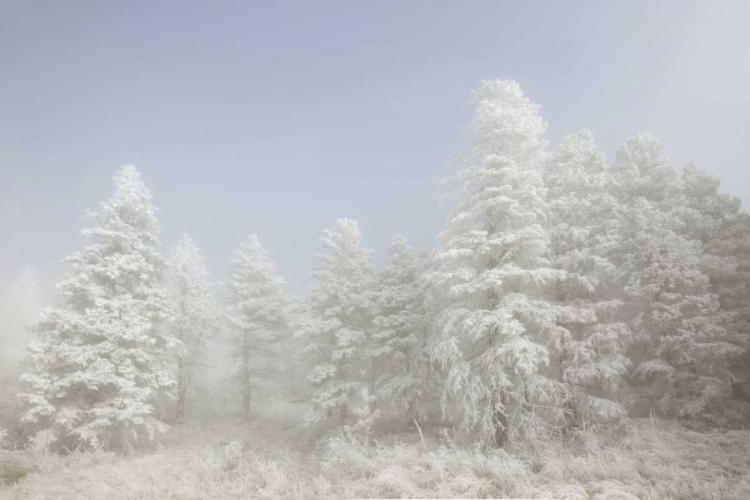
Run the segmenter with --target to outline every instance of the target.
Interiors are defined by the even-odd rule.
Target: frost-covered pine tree
[[[72,269],[58,285],[58,304],[45,310],[36,329],[38,340],[29,346],[28,359],[30,371],[22,377],[27,391],[20,395],[28,407],[22,419],[43,432],[40,438],[69,446],[95,447],[128,443],[145,433],[152,438],[155,430],[164,430],[166,426],[153,416],[153,401],[161,392],[173,390],[175,383],[169,366],[170,350],[179,345],[166,326],[172,317],[163,280],[166,264],[158,251],[156,210],[151,202],[151,194],[134,166],[124,166],[114,178],[115,192],[110,200],[101,204],[99,212],[88,214],[99,226],[82,231],[93,242],[90,246],[66,259]]]
[[[429,354],[426,349],[428,326],[424,302],[424,293],[420,281],[421,268],[418,256],[405,237],[397,235],[390,240],[389,261],[378,275],[374,296],[375,313],[371,347],[374,359],[375,393],[378,400],[387,403],[388,407],[406,414],[408,425],[423,417],[424,409],[425,386],[429,377]]]
[[[616,153],[616,164],[613,170],[614,178],[618,181],[611,185],[612,193],[622,202],[630,202],[642,197],[663,212],[667,213],[679,210],[684,203],[683,191],[680,181],[679,173],[664,153],[663,143],[648,133],[642,133],[629,139]]]
[[[712,292],[718,295],[721,308],[727,319],[728,341],[746,350],[745,356],[733,370],[735,397],[747,399],[750,392],[743,396],[742,385],[747,385],[750,378],[750,363],[746,353],[750,347],[750,215],[740,211],[741,200],[720,192],[720,180],[696,168],[692,163],[684,168],[682,178],[685,200],[685,206],[682,213],[684,234],[702,242],[704,252],[701,269],[709,276]]]
[[[474,95],[476,110],[469,131],[469,146],[464,167],[454,178],[458,204],[443,234],[429,280],[432,286],[445,287],[447,299],[438,322],[438,338],[431,357],[447,370],[446,396],[454,396],[463,427],[469,429],[478,424],[486,437],[492,437],[497,446],[502,446],[520,430],[527,435],[562,417],[561,406],[567,395],[566,387],[555,376],[544,373],[552,355],[551,349],[564,332],[555,323],[559,314],[553,300],[554,284],[566,274],[553,268],[550,259],[550,234],[545,225],[546,210],[542,173],[546,155],[543,137],[546,125],[538,113],[538,106],[528,101],[514,81],[484,81]]]
[[[338,409],[341,425],[366,428],[374,417],[370,412],[373,395],[369,391],[370,382],[369,359],[367,348],[372,321],[371,303],[368,294],[373,286],[375,270],[372,261],[372,251],[361,246],[361,233],[356,221],[346,218],[336,219],[333,229],[324,231],[323,242],[326,252],[318,255],[319,265],[311,274],[318,279],[318,284],[312,291],[307,304],[307,318],[300,334],[307,342],[303,352],[309,368],[308,380],[313,387],[312,406],[305,416],[306,423],[311,424],[334,416],[334,411]]]
[[[746,212],[741,212],[732,218],[730,222],[722,233],[723,251],[731,250],[731,255],[735,256],[737,266],[735,278],[728,282],[719,292],[721,304],[724,309],[732,314],[732,319],[729,338],[731,342],[741,346],[745,351],[744,356],[736,361],[732,369],[733,376],[737,379],[733,389],[733,397],[735,401],[750,402],[750,214]],[[737,416],[743,418],[741,414]]]
[[[622,205],[629,207],[621,226],[621,241],[618,265],[623,273],[630,324],[636,339],[631,355],[636,363],[635,375],[646,384],[648,403],[665,414],[688,418],[697,418],[721,402],[731,392],[729,364],[744,351],[727,341],[726,315],[720,310],[719,296],[711,291],[710,280],[704,269],[704,254],[701,241],[686,236],[681,215],[684,204],[684,193],[679,174],[664,155],[661,142],[646,134],[628,140],[618,153],[614,187]]]
[[[569,387],[573,398],[567,405],[569,426],[576,424],[578,415],[589,421],[606,421],[626,415],[626,408],[621,402],[625,379],[631,364],[625,353],[631,341],[630,329],[619,318],[623,304],[618,270],[611,260],[612,251],[619,245],[617,230],[621,210],[608,188],[608,168],[602,155],[597,152],[591,134],[586,131],[563,138],[551,157],[549,168],[544,172],[549,212],[548,221],[552,236],[552,261],[555,268],[565,271],[567,277],[556,285],[556,301],[566,311],[557,322],[567,332],[560,336],[561,343],[556,349],[561,378]]]
[[[280,350],[288,325],[288,314],[290,302],[284,290],[285,281],[274,273],[274,265],[269,253],[263,248],[257,235],[253,234],[236,249],[232,257],[230,274],[228,283],[230,334],[233,355],[237,363],[233,378],[241,393],[244,419],[249,420],[251,415],[253,393],[264,387],[272,385],[280,370],[281,354]]]
[[[195,376],[206,350],[208,338],[218,331],[221,319],[218,308],[207,277],[207,272],[199,249],[192,238],[185,233],[171,253],[168,280],[171,302],[176,319],[172,326],[173,335],[182,342],[182,348],[177,360],[177,397],[175,415],[177,421],[184,419],[188,391],[193,389]]]

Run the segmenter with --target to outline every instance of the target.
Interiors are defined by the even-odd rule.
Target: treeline
[[[689,165],[680,172],[666,159],[660,142],[647,134],[629,139],[617,153],[615,165],[608,165],[587,131],[572,135],[551,149],[544,139],[546,124],[514,81],[485,81],[474,94],[475,112],[455,175],[447,181],[455,203],[437,248],[418,254],[401,235],[392,237],[388,263],[378,270],[354,220],[342,218],[322,234],[324,250],[313,273],[319,283],[302,300],[288,295],[269,255],[254,234],[235,251],[221,301],[209,283],[198,246],[186,235],[166,260],[158,253],[158,224],[151,196],[134,166],[124,167],[115,177],[115,195],[91,215],[94,227],[83,231],[92,244],[67,259],[71,270],[58,285],[58,304],[42,313],[22,378],[23,427],[32,441],[62,446],[118,447],[166,428],[153,409],[165,395],[176,400],[174,419],[184,419],[187,399],[211,337],[227,343],[233,360],[233,383],[245,418],[251,418],[255,395],[262,388],[303,371],[309,406],[305,424],[332,419],[348,433],[367,433],[378,419],[401,419],[405,426],[417,425],[435,413],[496,447],[522,439],[544,439],[587,423],[607,424],[648,412],[698,425],[732,425],[747,417],[748,343],[750,336],[750,215],[740,211],[740,201],[720,192],[718,180]]]

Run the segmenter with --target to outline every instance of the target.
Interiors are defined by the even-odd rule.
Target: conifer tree
[[[374,267],[372,263],[372,251],[361,246],[361,233],[356,221],[346,218],[336,219],[333,229],[324,231],[323,244],[327,252],[318,255],[320,265],[311,274],[318,279],[318,284],[311,293],[307,306],[308,316],[301,333],[306,340],[304,354],[309,368],[308,380],[313,387],[312,406],[305,416],[306,423],[311,424],[333,416],[337,410],[341,425],[345,427],[354,425],[353,429],[365,428],[372,423],[371,405],[373,395],[369,391],[370,380],[369,357],[366,352],[372,321],[371,304],[367,293],[372,289],[374,278]]]
[[[679,210],[684,203],[683,189],[681,185],[679,172],[670,162],[664,151],[664,147],[662,142],[648,133],[643,133],[628,139],[616,153],[616,164],[613,171],[615,181],[611,186],[612,192],[621,203],[630,202],[642,197],[662,212],[669,213]]]
[[[229,281],[227,285],[229,292],[229,315],[233,354],[237,362],[234,379],[241,392],[244,419],[249,420],[251,416],[253,392],[273,384],[280,371],[282,341],[284,340],[288,325],[289,300],[284,290],[285,281],[274,273],[274,265],[269,253],[263,248],[257,235],[253,234],[235,250],[232,260]]]
[[[586,131],[562,139],[550,160],[550,166],[545,172],[545,184],[548,189],[549,226],[552,234],[553,267],[566,272],[566,278],[556,285],[556,300],[566,312],[557,323],[568,332],[561,336],[558,363],[562,379],[569,387],[574,400],[567,401],[569,427],[576,424],[580,408],[586,420],[608,420],[624,416],[627,410],[621,403],[626,376],[631,363],[625,355],[631,340],[630,330],[619,318],[623,304],[618,270],[611,260],[612,251],[618,245],[617,232],[621,210],[608,188],[608,168],[602,155],[597,152],[591,134]]]
[[[747,384],[750,373],[747,352],[750,347],[750,215],[740,211],[741,200],[720,192],[720,180],[701,171],[691,163],[684,168],[682,179],[685,196],[685,206],[682,213],[684,233],[689,237],[701,241],[704,252],[700,267],[709,276],[711,291],[718,296],[728,332],[727,341],[745,350],[745,356],[732,365],[733,394],[736,399],[747,399],[750,393],[743,394],[742,386]]]
[[[741,349],[727,342],[726,316],[720,311],[719,296],[711,291],[709,276],[705,272],[703,247],[700,241],[686,236],[681,215],[685,197],[679,174],[664,155],[661,142],[645,134],[629,140],[618,153],[614,187],[622,205],[629,207],[621,228],[621,243],[618,249],[620,269],[623,273],[631,326],[637,341],[632,352],[638,379],[646,383],[647,397],[653,407],[666,415],[687,418],[696,418],[721,401],[730,391],[729,362],[743,353]]]
[[[431,356],[448,371],[445,396],[455,396],[464,429],[470,429],[476,425],[500,447],[521,430],[527,437],[531,431],[548,429],[544,423],[561,419],[562,411],[558,411],[568,392],[557,377],[543,373],[552,357],[551,349],[565,332],[555,324],[559,313],[551,297],[555,282],[565,277],[565,272],[550,267],[550,234],[545,225],[546,210],[542,171],[546,156],[543,135],[546,125],[538,114],[538,107],[528,101],[514,81],[484,81],[474,95],[476,110],[469,131],[469,146],[465,166],[454,177],[458,204],[441,238],[440,247],[435,256],[437,262],[429,278],[431,286],[446,287],[447,301],[438,319],[439,337]]]
[[[96,447],[129,443],[143,433],[153,436],[154,431],[166,429],[153,415],[153,401],[161,392],[174,390],[174,378],[169,368],[170,350],[180,345],[165,326],[172,318],[163,279],[166,265],[158,251],[156,210],[151,203],[151,194],[134,166],[125,166],[114,177],[115,193],[109,201],[102,203],[98,212],[88,214],[99,226],[82,231],[93,242],[90,246],[66,259],[72,269],[58,286],[58,300],[56,307],[45,309],[36,330],[39,339],[29,346],[29,372],[22,377],[27,389],[21,396],[28,406],[23,419],[45,433],[46,438],[64,445]]]
[[[409,425],[423,416],[423,399],[425,395],[425,385],[428,381],[429,355],[426,350],[427,332],[427,321],[424,303],[424,294],[419,280],[421,271],[418,256],[405,237],[397,235],[391,239],[388,263],[378,276],[374,299],[375,305],[374,332],[372,336],[376,395],[379,401],[388,402],[390,407],[405,412]]]
[[[200,251],[191,237],[185,234],[173,249],[170,259],[169,279],[171,303],[177,319],[172,326],[175,337],[182,342],[182,348],[177,361],[177,385],[176,420],[181,421],[185,416],[185,408],[188,391],[193,388],[195,376],[207,348],[207,339],[218,330],[221,319],[217,305],[207,278],[207,274]]]

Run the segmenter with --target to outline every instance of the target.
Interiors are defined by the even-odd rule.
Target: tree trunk
[[[565,342],[562,348],[559,361],[560,379],[566,386],[569,390],[569,393],[565,400],[563,405],[564,415],[564,424],[562,430],[562,434],[566,434],[571,431],[577,429],[577,410],[573,396],[573,385],[568,383],[567,383],[565,375],[565,363],[568,357],[567,342]]]
[[[340,424],[342,427],[348,424],[348,401],[345,400],[340,408]],[[342,382],[346,380],[346,364],[347,358],[345,354],[342,354],[341,359],[339,363],[339,378]],[[349,398],[350,392],[347,389],[346,393]]]
[[[578,428],[577,413],[576,405],[575,404],[572,393],[565,401],[564,407],[565,415],[565,426],[563,429],[563,434],[570,432]]]
[[[493,395],[492,402],[492,406],[493,410],[492,419],[495,431],[494,439],[496,448],[504,448],[508,441],[508,422],[507,415],[504,410],[507,399],[506,396],[505,391],[501,391]],[[497,407],[498,401],[503,407],[502,409]]]
[[[493,392],[490,403],[491,407],[491,416],[494,429],[494,443],[497,448],[504,448],[508,441],[508,417],[506,411],[507,395],[505,390],[500,389]],[[487,292],[487,310],[495,310],[499,306],[499,299],[497,290],[493,288]],[[489,333],[489,347],[493,348],[498,327],[494,326]],[[502,258],[493,260],[487,268],[492,269],[497,268],[502,260]],[[488,236],[494,235],[497,230],[494,223],[488,229]],[[506,251],[503,256],[508,252]]]
[[[376,410],[378,405],[378,401],[376,395],[377,394],[376,389],[376,378],[374,369],[370,378],[369,387],[369,395],[371,399],[368,403],[370,413],[374,413]]]
[[[248,333],[245,333],[243,337],[243,345],[242,358],[243,362],[242,371],[242,390],[243,412],[243,417],[246,422],[250,420],[251,412],[251,397],[250,376],[249,355],[250,357]]]
[[[528,390],[528,389],[525,383],[523,385],[523,398],[521,404],[521,409],[524,415],[530,413],[531,409],[531,405],[529,401]]]
[[[176,422],[181,422],[184,420],[185,412],[185,404],[187,388],[187,379],[185,371],[184,362],[181,357],[178,361],[178,370],[176,411],[175,418]]]
[[[249,422],[251,419],[251,391],[247,386],[243,391],[243,417],[245,422]]]
[[[529,399],[528,388],[525,381],[521,382],[522,386],[520,406],[520,419],[522,423],[519,427],[519,435],[521,439],[525,439],[528,436],[529,424],[526,420],[531,413],[531,404]]]
[[[342,426],[347,425],[348,421],[348,408],[346,404],[346,403],[341,406],[340,411],[340,416],[341,424]]]
[[[409,398],[407,409],[407,430],[412,430],[416,427],[416,423],[415,425],[417,415],[416,412],[416,398],[412,394]],[[411,370],[410,353],[408,349],[405,349],[404,352],[405,356],[406,368],[406,373],[411,376]]]
[[[416,417],[416,412],[415,403],[413,399],[409,401],[407,411],[407,421],[406,430],[412,430],[416,428],[416,423],[415,425]]]

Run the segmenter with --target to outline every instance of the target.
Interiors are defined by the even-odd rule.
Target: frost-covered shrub
[[[226,470],[233,470],[240,466],[243,456],[243,449],[242,444],[238,441],[232,441],[225,445],[222,451],[223,468]]]
[[[29,440],[29,447],[33,452],[45,454],[49,452],[52,444],[60,438],[53,429],[44,429],[35,433]],[[91,446],[96,448],[99,446],[93,445]]]

